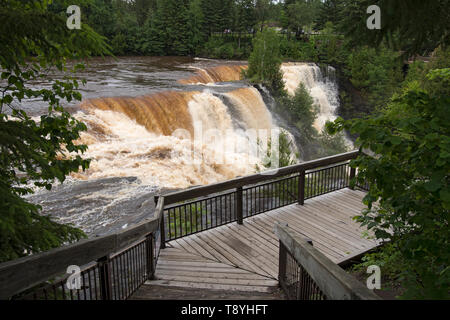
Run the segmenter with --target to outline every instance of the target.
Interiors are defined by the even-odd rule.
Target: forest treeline
[[[179,56],[191,55],[210,58],[247,60],[254,48],[254,41],[256,34],[266,28],[276,31],[280,57],[284,60],[305,61],[332,65],[338,69],[341,106],[340,114],[347,118],[372,112],[375,108],[384,105],[401,83],[405,77],[404,63],[410,50],[426,55],[432,52],[443,37],[440,32],[423,32],[430,21],[417,20],[413,23],[416,13],[426,9],[434,18],[434,29],[442,30],[447,20],[440,18],[440,7],[430,3],[426,5],[414,0],[414,10],[406,10],[402,1],[387,2],[382,0],[376,1],[383,9],[382,15],[389,18],[389,28],[383,26],[383,30],[394,29],[387,41],[382,32],[371,32],[366,29],[367,7],[375,1],[362,0],[286,0],[282,1],[260,0],[79,0],[82,21],[91,27],[99,34],[105,37],[114,55]],[[54,12],[65,15],[65,1],[56,1],[49,6]],[[404,12],[405,21],[401,21],[402,25],[397,27],[398,19],[390,16],[392,11],[399,12]],[[380,42],[377,48],[365,46],[365,40]],[[404,32],[403,25],[408,25]]]
[[[285,32],[286,37],[299,39],[304,31],[322,29],[327,21],[335,21],[335,1],[305,0],[287,0],[283,1],[261,0],[136,0],[132,1],[118,0],[84,0],[80,2],[82,21],[88,24],[98,33],[106,37],[115,55],[213,55],[227,57],[248,57],[251,36],[265,27],[276,27]],[[49,7],[55,12],[66,12],[62,2],[56,2]]]

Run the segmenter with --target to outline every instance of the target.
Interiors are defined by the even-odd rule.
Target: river
[[[91,59],[86,69],[78,74],[79,78],[87,80],[87,85],[79,89],[83,96],[83,102],[67,105],[67,109],[78,119],[87,124],[88,131],[82,134],[80,142],[89,145],[85,157],[92,159],[91,166],[86,172],[73,174],[61,185],[57,185],[50,191],[39,191],[30,197],[31,201],[41,204],[44,214],[49,214],[61,223],[69,223],[84,230],[89,235],[104,234],[132,225],[153,214],[153,195],[165,190],[178,189],[217,182],[253,173],[262,166],[262,158],[257,153],[261,132],[267,131],[267,138],[281,127],[288,128],[283,120],[271,112],[273,100],[263,86],[256,88],[239,79],[242,70],[247,68],[245,61],[226,61],[186,58],[160,57],[128,57],[124,58]],[[325,74],[317,65],[305,63],[286,63],[282,68],[287,91],[292,95],[300,82],[305,84],[320,110],[315,126],[320,131],[327,120],[333,120],[338,106],[338,92],[331,67]],[[24,109],[35,118],[46,111],[46,105],[39,101],[28,100],[23,105]],[[50,82],[44,81],[33,84],[39,88],[48,87]],[[62,76],[57,73],[49,73],[50,78],[57,79]],[[288,136],[293,137],[287,129]]]

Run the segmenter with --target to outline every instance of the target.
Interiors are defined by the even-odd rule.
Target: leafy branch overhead
[[[64,243],[80,239],[84,235],[81,231],[69,226],[63,226],[53,222],[50,218],[39,213],[39,207],[28,202],[22,197],[33,192],[33,186],[50,189],[56,180],[63,182],[69,173],[88,168],[90,160],[81,158],[81,154],[86,150],[86,146],[76,143],[82,131],[86,130],[86,126],[74,118],[62,107],[63,103],[81,100],[81,95],[77,90],[81,83],[72,75],[84,65],[78,61],[91,55],[99,55],[110,52],[104,39],[83,23],[81,30],[69,30],[66,26],[67,17],[64,11],[59,14],[50,12],[47,7],[48,1],[25,1],[3,0],[0,9],[0,42],[1,89],[0,104],[0,204],[0,261],[10,260],[30,253],[45,250],[59,246]],[[35,99],[43,101],[48,104],[48,112],[38,120],[27,115],[23,108],[27,99]],[[51,81],[51,88],[36,88],[32,81],[44,78]],[[49,79],[48,73],[55,70],[65,74],[62,79]]]

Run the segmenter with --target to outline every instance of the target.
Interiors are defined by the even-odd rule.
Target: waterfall
[[[242,79],[241,75],[243,70],[244,70],[248,67],[244,65],[232,65],[228,66],[219,66],[208,68],[197,68],[196,75],[193,76],[187,79],[180,79],[178,82],[181,84],[207,84],[211,83],[220,82],[237,81]]]
[[[327,69],[327,76],[324,78],[322,71],[316,64],[306,63],[286,63],[281,66],[281,70],[283,74],[283,80],[287,91],[290,95],[294,95],[296,90],[302,82],[308,90],[315,103],[320,108],[314,125],[319,132],[323,130],[327,121],[332,121],[336,119],[336,112],[339,105],[338,91],[337,84],[334,77],[334,68],[330,66]]]
[[[73,174],[74,178],[86,180],[98,178],[136,176],[145,184],[174,188],[181,188],[212,183],[225,180],[255,172],[256,166],[262,167],[255,140],[255,132],[267,131],[266,136],[270,136],[269,130],[284,126],[283,120],[271,115],[270,110],[274,101],[267,90],[261,86],[257,89],[243,83],[241,88],[230,86],[220,90],[214,87],[195,91],[165,91],[154,94],[135,97],[108,97],[84,100],[76,117],[87,124],[89,130],[81,135],[80,143],[88,144],[86,156],[92,159],[91,166],[87,172]],[[320,110],[315,126],[320,131],[327,120],[333,120],[338,103],[336,84],[323,75],[319,67],[314,64],[298,64],[288,63],[281,66],[283,77],[288,93],[293,95],[299,84],[304,83]],[[219,66],[211,68],[200,69],[192,78],[179,81],[191,84],[238,80],[244,66]],[[283,130],[295,147],[293,151],[297,151],[293,135],[289,131]],[[329,69],[330,74],[334,71]]]
[[[79,108],[75,108],[74,116],[87,125],[88,131],[82,132],[78,143],[87,145],[88,149],[83,157],[91,159],[90,167],[86,172],[73,173],[62,186],[36,194],[35,200],[62,223],[73,223],[87,232],[117,230],[148,218],[150,200],[156,191],[163,189],[185,188],[197,185],[205,185],[255,173],[256,167],[263,168],[259,140],[260,130],[270,138],[269,132],[280,127],[294,147],[292,151],[297,152],[297,146],[303,155],[308,146],[295,145],[295,137],[302,135],[296,127],[289,127],[286,120],[274,113],[276,101],[264,86],[253,87],[240,79],[244,65],[231,65],[211,67],[205,62],[192,77],[179,80],[177,86],[168,86],[182,90],[168,89],[151,94],[143,94],[143,90],[133,96],[101,97],[84,100]],[[321,129],[325,121],[334,119],[334,113],[338,104],[336,84],[332,77],[334,69],[320,70],[315,64],[283,64],[282,69],[288,94],[293,94],[300,83],[304,83],[320,108],[319,117],[315,125]]]
[[[89,130],[81,135],[80,142],[89,146],[85,156],[93,160],[87,172],[73,174],[74,178],[85,180],[112,177],[137,176],[145,184],[176,188],[180,188],[217,182],[253,173],[257,165],[261,168],[261,159],[257,157],[256,143],[248,130],[270,130],[274,127],[271,116],[258,90],[252,87],[245,87],[224,93],[214,92],[210,90],[186,92],[168,91],[147,96],[133,97],[116,97],[92,99],[83,102],[81,111],[76,114],[77,118],[87,124]]]

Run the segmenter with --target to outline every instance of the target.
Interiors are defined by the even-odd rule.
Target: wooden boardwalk
[[[354,255],[368,250],[376,246],[376,242],[363,237],[364,230],[351,218],[359,214],[364,207],[362,203],[363,192],[344,189],[305,201],[305,206],[294,204],[245,219],[243,225],[233,223],[169,242],[166,249],[161,251],[154,280],[146,282],[135,294],[132,298],[136,299],[175,298],[164,294],[164,288],[177,292],[182,299],[206,299],[212,296],[233,299],[242,299],[246,297],[257,299],[282,299],[278,289],[278,240],[273,231],[274,223],[279,222],[286,223],[297,232],[313,241],[314,246],[333,261],[338,263]]]

